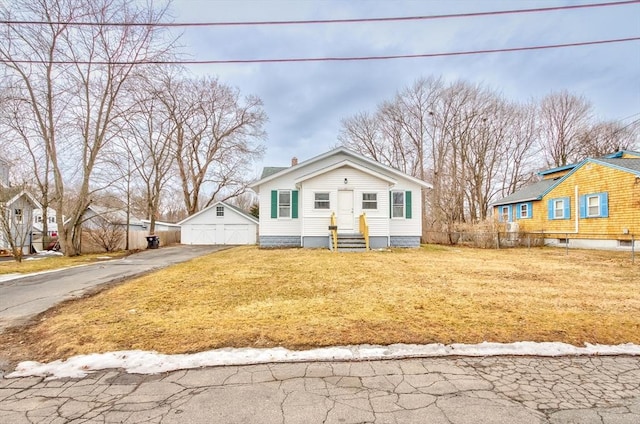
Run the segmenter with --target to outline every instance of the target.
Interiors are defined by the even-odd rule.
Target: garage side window
[[[219,217],[224,217],[224,207],[222,206],[217,206],[216,209],[216,216]]]

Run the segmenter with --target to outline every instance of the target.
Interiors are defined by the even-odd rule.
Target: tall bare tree
[[[65,211],[70,223],[59,230],[60,241],[67,256],[79,255],[81,215],[89,203],[91,176],[105,146],[111,142],[115,135],[114,121],[118,118],[116,105],[124,94],[123,86],[131,77],[138,63],[160,59],[167,51],[170,45],[161,36],[159,28],[151,25],[106,26],[100,24],[110,22],[155,23],[161,20],[165,10],[123,0],[17,0],[0,6],[0,17],[10,23],[2,26],[0,53],[7,73],[28,101],[36,121],[35,129],[45,148],[51,167],[56,196],[57,221],[62,224],[62,215]],[[78,203],[64,205],[66,181],[73,173],[79,185]],[[16,21],[44,22],[42,24],[24,24]],[[80,21],[94,24],[81,26],[73,24]]]
[[[244,192],[249,181],[247,177],[250,164],[264,153],[264,147],[259,143],[265,136],[264,125],[267,119],[260,98],[253,96],[241,97],[239,90],[228,86],[213,78],[177,80],[165,90],[164,101],[176,128],[175,155],[186,209],[189,215],[209,205],[215,200],[224,200],[238,195]]]
[[[547,95],[542,99],[539,112],[539,121],[542,150],[546,161],[546,165],[550,167],[560,167],[581,160],[580,138],[588,128],[592,113],[592,106],[585,98],[571,94],[567,90]]]
[[[591,157],[600,157],[610,153],[622,150],[634,150],[640,147],[640,120],[636,120],[626,125],[616,121],[602,121],[596,123],[582,133],[579,138],[580,145],[579,150],[582,158]]]
[[[160,213],[161,196],[173,175],[172,171],[175,160],[173,150],[176,140],[176,122],[170,118],[170,114],[163,99],[165,87],[170,86],[171,76],[166,76],[164,80],[159,78],[154,79],[151,75],[147,74],[136,79],[129,89],[129,99],[131,103],[123,123],[125,126],[123,142],[127,155],[133,163],[133,169],[140,178],[144,188],[145,206],[145,216],[150,220],[149,233],[153,234],[155,230],[155,223]],[[159,69],[158,74],[163,74]]]

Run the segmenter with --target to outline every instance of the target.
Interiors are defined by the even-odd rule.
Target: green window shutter
[[[273,219],[277,219],[278,215],[278,194],[277,190],[272,190],[271,193],[271,218]]]
[[[393,193],[391,190],[389,193],[389,218],[392,218],[392,214],[393,198]]]
[[[411,219],[412,217],[412,192],[410,191],[406,191],[405,194],[405,218],[407,219]]]
[[[298,190],[292,190],[291,193],[291,205],[292,211],[291,216],[294,220],[298,218]]]

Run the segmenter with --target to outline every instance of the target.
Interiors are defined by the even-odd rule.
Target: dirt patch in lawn
[[[640,266],[631,264],[629,253],[573,250],[565,257],[564,250],[545,248],[532,249],[490,250],[442,247],[362,253],[334,253],[323,250],[262,250],[252,247],[240,247],[193,260],[106,290],[90,297],[66,303],[42,315],[36,324],[0,335],[0,349],[13,359],[53,360],[77,354],[132,349],[154,350],[165,353],[188,353],[223,347],[262,347],[283,346],[295,349],[330,345],[455,342],[461,343],[531,341],[560,341],[577,345],[587,342],[607,344],[640,343]]]

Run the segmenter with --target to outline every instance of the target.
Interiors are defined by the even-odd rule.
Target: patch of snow
[[[23,276],[23,274],[15,273],[12,273],[8,274],[4,274],[0,275],[0,282],[7,281],[8,281],[19,278]]]
[[[20,362],[15,371],[5,376],[7,378],[34,376],[42,376],[48,379],[65,378],[82,378],[92,371],[120,368],[130,373],[143,374],[154,374],[182,369],[189,369],[213,366],[225,366],[288,362],[380,360],[426,357],[463,356],[541,356],[545,357],[593,355],[625,355],[640,356],[640,346],[631,343],[616,345],[598,345],[586,344],[582,347],[556,342],[547,342],[541,343],[525,341],[505,344],[484,342],[479,344],[433,344],[423,345],[397,344],[386,346],[372,345],[341,346],[298,351],[293,351],[281,347],[266,349],[244,348],[225,348],[192,354],[167,355],[146,351],[124,351],[74,356],[66,360],[59,360],[49,363],[42,363],[31,361]]]
[[[38,251],[37,255],[42,256],[63,256],[63,253],[58,251],[48,250],[44,251]]]

